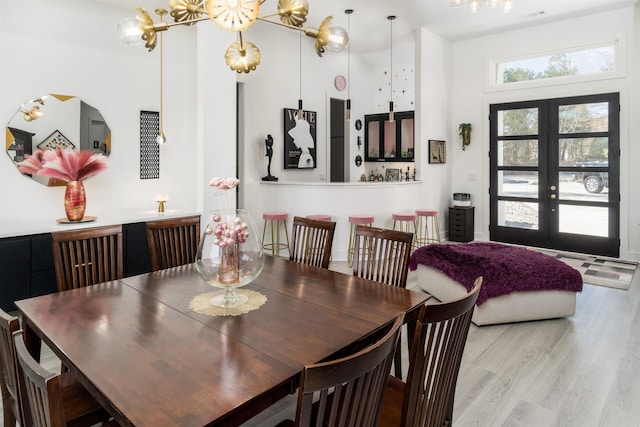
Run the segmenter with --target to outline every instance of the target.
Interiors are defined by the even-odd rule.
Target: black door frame
[[[490,112],[490,240],[494,241],[575,252],[591,253],[597,255],[619,257],[620,237],[620,166],[619,93],[601,94],[498,104],[491,104]],[[558,178],[560,172],[572,173],[581,171],[579,167],[559,166],[558,144],[560,138],[569,137],[582,137],[605,136],[609,139],[608,166],[600,171],[609,173],[609,197],[607,202],[563,200],[558,197]],[[564,105],[581,104],[595,102],[609,102],[609,131],[600,133],[579,133],[563,135],[558,132],[559,106]],[[559,209],[560,205],[608,207],[608,237],[603,237],[559,232]],[[498,140],[538,139],[539,161],[537,166],[528,167],[498,166]],[[497,115],[499,111],[538,107],[538,135],[498,136],[498,126]],[[521,201],[539,204],[538,230],[503,226],[498,225],[498,201]],[[503,196],[498,195],[498,171],[535,171],[539,177],[537,198],[527,198]]]

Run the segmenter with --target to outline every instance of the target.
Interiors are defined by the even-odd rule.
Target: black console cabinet
[[[17,309],[13,301],[55,292],[57,288],[53,258],[52,238],[50,233],[39,234],[15,237],[0,238],[0,308],[6,311],[13,311]],[[146,235],[146,222],[141,222],[122,224],[123,235],[124,275],[129,276],[137,275],[151,271],[151,264]]]
[[[449,241],[458,242],[469,242],[474,240],[474,207],[471,206],[467,207],[449,207],[449,233],[448,237]]]

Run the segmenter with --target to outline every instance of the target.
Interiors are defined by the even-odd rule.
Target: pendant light
[[[157,144],[162,145],[166,143],[166,137],[163,130],[163,34],[161,31],[159,35],[160,49],[160,98],[159,121],[159,131],[158,135],[156,139]],[[167,10],[161,9],[156,9],[156,13],[160,16],[161,21],[163,20],[163,16],[167,13]]]
[[[346,112],[346,120],[349,121],[351,120],[351,107],[350,88],[351,84],[350,73],[350,42],[346,49],[348,49],[347,56],[348,60],[347,67],[347,89]],[[344,14],[347,14],[348,23],[348,27],[347,31],[350,35],[350,15],[355,11],[352,9],[346,9]]]
[[[389,113],[389,122],[394,122],[394,116],[393,93],[393,24],[393,20],[395,20],[396,16],[391,15],[386,18],[390,21],[390,90]]]
[[[299,33],[299,95],[298,104],[297,119],[302,121],[303,117],[303,102],[301,93],[302,87],[302,57],[301,59],[302,53],[302,33]]]

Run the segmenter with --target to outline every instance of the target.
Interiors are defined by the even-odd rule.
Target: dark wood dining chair
[[[0,310],[0,328],[2,332],[1,353],[4,372],[11,375],[5,375],[3,380],[12,382],[8,388],[12,396],[9,407],[5,406],[9,402],[4,399],[4,387],[3,393],[4,427],[14,427],[17,421],[22,426],[45,426],[50,427],[63,426],[86,427],[98,425],[113,427],[118,425],[114,421],[110,421],[110,416],[77,380],[73,374],[69,372],[55,374],[41,366],[29,353],[24,343],[22,331],[19,327],[18,319]],[[29,360],[30,366],[38,369],[39,374],[51,378],[56,378],[49,389],[45,383],[46,398],[34,406],[32,399],[32,384],[26,378],[21,359]],[[38,404],[52,404],[46,402],[53,402],[60,415],[52,418],[42,417],[43,413],[37,408]],[[8,416],[8,411],[14,414]],[[11,336],[6,332],[12,331]]]
[[[153,271],[175,267],[195,262],[196,254],[200,240],[200,215],[193,216],[146,222],[146,232],[152,267]]]
[[[473,289],[466,295],[454,301],[424,305],[421,309],[410,347],[409,370],[406,383],[395,377],[391,376],[388,384],[380,421],[380,427],[402,426],[407,427],[445,426],[452,424],[455,392],[458,375],[474,309],[482,283],[482,277],[478,277],[475,281]]]
[[[290,260],[323,268],[328,268],[330,263],[332,246],[336,224],[335,222],[318,220],[296,216],[293,220],[292,239],[290,250]]]
[[[358,225],[355,231],[355,239],[353,269],[353,275],[394,286],[406,288],[407,277],[413,237],[413,233]]]
[[[353,275],[393,286],[406,288],[407,278],[413,238],[413,233],[367,226],[357,225],[355,231],[355,236],[353,266]],[[396,352],[394,363],[395,376],[402,379],[402,346],[398,345]]]
[[[56,232],[52,233],[53,243],[54,262],[58,291],[73,289],[122,278],[124,267],[122,225],[117,225]]]
[[[0,386],[2,394],[3,422],[3,427],[15,427],[17,422],[21,426],[26,426],[30,425],[30,418],[25,420],[22,410],[23,405],[21,403],[20,397],[18,376],[16,367],[15,350],[13,339],[13,334],[20,329],[19,319],[6,313],[4,310],[0,309],[0,357],[1,371]]]
[[[339,427],[345,426],[360,427],[368,427],[377,425],[392,362],[400,331],[404,318],[404,314],[399,314],[394,321],[389,323],[387,332],[380,340],[356,353],[339,359],[305,366],[302,373],[298,396],[295,420],[286,420],[280,423],[278,427],[294,426],[299,427],[316,426]]]

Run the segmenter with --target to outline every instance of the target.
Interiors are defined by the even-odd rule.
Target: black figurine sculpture
[[[278,181],[277,177],[271,175],[271,162],[273,154],[273,139],[271,135],[269,134],[265,140],[266,151],[266,155],[268,158],[268,165],[267,169],[268,175],[262,178],[263,181]]]

